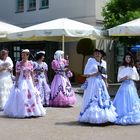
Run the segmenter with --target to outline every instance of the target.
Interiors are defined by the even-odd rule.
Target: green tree
[[[107,29],[108,29],[115,26],[128,22],[135,19],[140,18],[140,0],[109,0],[103,8],[102,13],[102,14],[104,18],[104,28]],[[126,45],[130,46],[135,44],[139,42],[140,38],[140,37],[119,37],[119,41],[125,45]]]
[[[94,48],[95,50],[95,40],[87,39],[89,38],[83,38],[85,39],[81,39],[78,43],[76,49],[77,53],[83,55],[82,64],[82,74],[84,70],[84,65],[85,57],[89,55],[92,55],[93,53]]]
[[[104,18],[104,25],[106,29],[109,28],[113,27],[120,24],[133,20],[137,18],[140,18],[140,0],[110,0],[105,6],[104,8],[103,6],[102,14]]]

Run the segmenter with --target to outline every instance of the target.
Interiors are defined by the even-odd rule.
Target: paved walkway
[[[77,118],[79,113],[81,104],[82,96],[78,94],[76,94],[78,102],[74,107],[66,108],[55,108],[49,107],[45,109],[47,113],[45,117],[22,119],[14,119],[5,117],[1,111],[0,114],[0,140],[52,140],[139,140],[140,138],[140,125],[128,126],[119,126],[111,124],[101,125],[99,125],[81,124],[77,122]]]

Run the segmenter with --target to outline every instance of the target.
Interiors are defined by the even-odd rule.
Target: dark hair
[[[36,61],[42,58],[42,56],[45,56],[45,54],[41,53],[37,54],[36,55]]]
[[[128,66],[129,65],[131,67],[135,66],[134,65],[134,59],[133,55],[129,52],[128,52],[124,55],[123,60],[122,66]],[[130,56],[131,60],[129,64],[125,61],[126,56]]]
[[[9,53],[10,52],[4,49],[3,48],[0,52],[0,59],[2,59],[4,55]]]
[[[100,50],[100,51],[102,55],[103,58],[104,56],[105,58],[106,54],[103,50]]]
[[[94,52],[100,52],[102,55],[102,57],[106,56],[106,54],[103,50],[95,49]]]
[[[100,52],[100,50],[99,49],[95,49],[94,52]]]

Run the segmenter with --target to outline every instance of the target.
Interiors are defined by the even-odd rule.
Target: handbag
[[[107,73],[104,67],[99,65],[98,66],[98,71],[102,74],[107,74]]]

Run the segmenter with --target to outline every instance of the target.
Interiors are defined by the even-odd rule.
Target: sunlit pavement
[[[64,108],[54,108],[50,107],[46,108],[46,110],[47,114],[43,117],[35,118],[22,119],[18,119],[8,118],[4,116],[2,112],[0,112],[0,140],[53,140],[134,140],[139,140],[140,138],[140,125],[123,126],[113,125],[114,124],[96,125],[84,124],[78,123],[77,119],[79,114],[82,98],[81,94],[76,94],[77,99],[77,103],[74,107]]]

